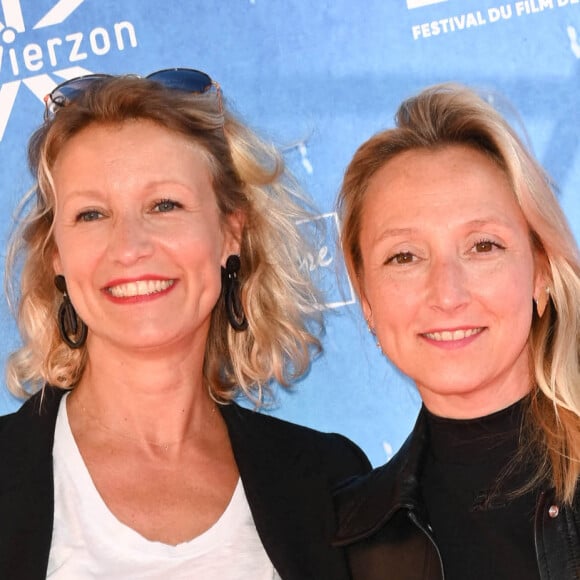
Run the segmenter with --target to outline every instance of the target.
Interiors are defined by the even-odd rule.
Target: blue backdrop
[[[561,202],[571,222],[576,238],[580,240],[580,143],[578,133],[580,98],[580,0],[527,0],[498,3],[494,0],[317,0],[224,0],[218,1],[144,0],[0,0],[0,143],[3,207],[0,217],[0,235],[5,242],[16,202],[31,185],[25,162],[26,139],[43,117],[42,97],[64,79],[91,72],[142,73],[179,65],[205,70],[220,83],[230,104],[250,125],[282,146],[290,166],[315,200],[328,227],[328,238],[306,262],[328,290],[328,329],[324,340],[325,354],[291,394],[280,394],[275,414],[319,429],[343,432],[361,445],[375,464],[383,463],[400,446],[413,423],[419,400],[411,385],[383,359],[366,329],[335,248],[337,224],[332,205],[345,167],[358,145],[375,132],[390,125],[398,102],[429,84],[451,80],[467,83],[483,90],[516,127],[559,186]],[[19,340],[6,306],[0,308],[0,363]],[[0,413],[14,410],[20,403],[0,388]]]

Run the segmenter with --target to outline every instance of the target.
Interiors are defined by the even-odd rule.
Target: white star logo
[[[27,44],[22,48],[17,48],[14,44],[18,37],[27,31],[22,11],[21,0],[0,0],[4,18],[0,25],[0,75],[5,78],[11,75],[15,78],[0,85],[0,142],[3,137],[21,84],[25,85],[41,102],[61,81],[92,73],[89,69],[73,63],[85,60],[90,55],[101,56],[110,52],[114,48],[122,52],[127,46],[138,46],[134,26],[128,21],[116,23],[111,30],[98,26],[87,32],[75,32],[67,34],[62,38],[58,36],[50,38],[42,43],[32,42]],[[62,24],[86,0],[59,0],[32,27],[32,31]],[[50,74],[42,71],[47,68],[51,68]]]

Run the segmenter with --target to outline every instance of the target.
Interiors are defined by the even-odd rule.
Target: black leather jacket
[[[353,479],[338,490],[335,500],[338,516],[338,526],[334,541],[336,546],[346,546],[353,580],[443,580],[445,576],[443,562],[430,528],[421,496],[419,479],[427,437],[426,418],[422,411],[411,435],[390,462],[366,475]],[[572,509],[555,502],[553,489],[538,490],[534,527],[536,554],[541,580],[576,580],[580,578],[580,491]]]

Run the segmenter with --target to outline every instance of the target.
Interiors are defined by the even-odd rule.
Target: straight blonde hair
[[[376,134],[359,148],[347,168],[338,201],[338,209],[342,223],[341,242],[348,271],[355,287],[359,291],[358,279],[365,265],[360,247],[361,216],[368,184],[375,172],[391,159],[403,152],[415,149],[435,150],[453,144],[466,145],[483,152],[496,162],[506,174],[516,199],[528,224],[532,243],[543,264],[550,293],[547,309],[541,318],[534,312],[529,338],[533,382],[529,411],[522,433],[522,440],[540,448],[540,468],[531,486],[546,478],[550,478],[559,497],[566,502],[572,503],[580,474],[580,260],[578,248],[547,175],[502,116],[472,89],[456,84],[442,84],[427,89],[402,103],[396,114],[396,127]]]

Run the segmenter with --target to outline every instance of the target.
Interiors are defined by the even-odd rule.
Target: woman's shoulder
[[[370,464],[365,454],[353,441],[338,433],[327,433],[278,418],[262,412],[248,409],[234,403],[222,407],[221,411],[228,426],[233,444],[238,440],[243,439],[244,443],[254,441],[253,448],[266,446],[278,449],[280,453],[285,452],[300,454],[303,458],[309,456],[315,461],[336,466],[344,465],[346,476],[353,475],[352,465],[356,465],[358,472],[362,473],[370,470]]]
[[[34,394],[24,402],[19,409],[14,412],[0,416],[0,439],[12,434],[16,434],[20,431],[38,427],[39,429],[50,428],[54,425],[59,404],[61,398],[66,391],[62,389],[46,386],[45,388]]]
[[[233,423],[238,427],[271,433],[273,437],[289,439],[307,444],[324,445],[335,447],[349,447],[356,446],[351,440],[340,434],[332,432],[324,432],[279,418],[260,410],[246,408],[236,403],[222,406],[221,410],[227,423]]]
[[[17,490],[33,484],[50,485],[50,468],[52,460],[52,447],[54,439],[54,431],[59,404],[63,392],[46,388],[41,392],[36,394],[29,398],[16,412],[0,417],[0,497],[4,490],[10,489]]]
[[[347,439],[342,436],[335,433],[327,433],[303,425],[279,418],[269,413],[267,409],[253,409],[245,407],[237,403],[231,403],[221,407],[222,413],[227,421],[230,417],[239,424],[244,424],[249,427],[271,431],[275,432],[280,435],[291,436],[308,440],[331,439],[337,436],[343,439]]]

